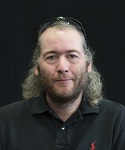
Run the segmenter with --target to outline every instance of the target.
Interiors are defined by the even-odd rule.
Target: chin
[[[57,94],[58,95],[59,95],[63,97],[67,97],[73,95],[74,92],[73,91],[70,87],[70,89],[66,88],[62,90],[60,89],[61,90],[56,90],[55,94],[56,92]]]

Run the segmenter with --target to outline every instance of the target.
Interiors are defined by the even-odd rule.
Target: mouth
[[[56,80],[59,81],[67,81],[72,79],[58,79],[60,80]]]
[[[55,80],[57,81],[55,82],[63,85],[64,84],[65,85],[66,84],[67,85],[71,83],[72,81],[72,79],[58,79],[60,80]]]

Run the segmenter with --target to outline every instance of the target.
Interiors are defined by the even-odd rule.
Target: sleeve
[[[0,150],[7,150],[8,145],[7,144],[7,126],[6,117],[6,113],[4,113],[4,112],[1,108],[0,111]]]
[[[120,112],[120,114],[119,112],[115,121],[115,124],[113,136],[113,146],[112,150],[125,150],[125,107],[123,106]]]
[[[1,143],[0,144],[0,150],[2,150]]]

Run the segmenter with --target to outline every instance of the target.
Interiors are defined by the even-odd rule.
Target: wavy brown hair
[[[88,80],[84,90],[84,96],[87,97],[88,101],[89,101],[91,106],[94,107],[98,106],[99,103],[102,99],[102,82],[100,73],[98,72],[96,68],[93,64],[93,53],[91,48],[86,40],[85,35],[83,35],[83,32],[78,29],[77,28],[77,27],[67,23],[63,21],[59,21],[54,23],[48,28],[55,28],[59,30],[63,30],[70,29],[78,31],[79,35],[80,33],[83,48],[86,58],[88,64],[91,63],[92,65],[92,70],[88,75]],[[23,96],[25,99],[29,99],[33,97],[39,97],[43,89],[42,86],[41,80],[41,76],[40,74],[37,76],[35,75],[34,70],[35,66],[38,66],[38,59],[42,50],[42,40],[40,40],[40,38],[42,35],[41,30],[39,30],[38,36],[38,40],[37,45],[33,54],[32,63],[31,69],[29,71],[26,78],[23,83],[22,85],[23,91]]]

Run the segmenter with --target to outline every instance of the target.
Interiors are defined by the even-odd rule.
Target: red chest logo
[[[91,145],[91,150],[95,150],[95,143],[94,141]]]

